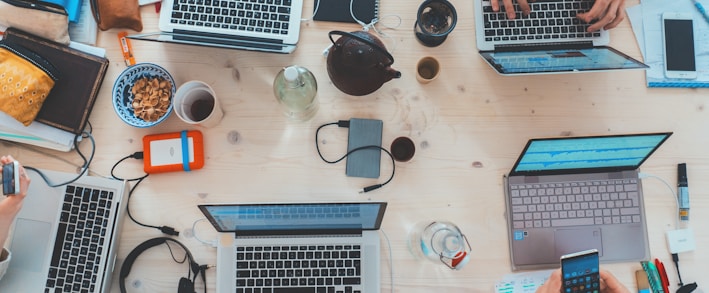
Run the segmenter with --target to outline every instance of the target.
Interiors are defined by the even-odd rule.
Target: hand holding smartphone
[[[662,25],[664,44],[664,62],[665,76],[668,78],[693,79],[697,78],[695,50],[693,31],[693,22],[691,13],[666,12],[662,14]]]
[[[593,249],[565,255],[561,256],[562,285],[562,293],[575,293],[600,292],[599,256],[597,249]]]
[[[10,195],[20,193],[20,179],[19,164],[16,160],[11,163],[5,164],[2,167],[2,175],[3,195]]]

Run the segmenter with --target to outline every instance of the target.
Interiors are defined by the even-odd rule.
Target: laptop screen
[[[387,203],[376,202],[366,203],[298,203],[276,204],[236,204],[214,205],[199,205],[200,209],[219,232],[264,232],[275,231],[282,233],[309,231],[340,230],[346,229],[357,230],[377,230],[380,226]]]
[[[542,174],[553,174],[595,171],[632,170],[637,169],[672,133],[655,133],[651,134],[563,138],[535,139],[530,140],[513,168],[511,175]]]
[[[501,74],[518,74],[588,71],[624,69],[641,69],[648,68],[648,66],[610,47],[593,47],[587,48],[544,50],[514,51],[481,52],[482,57],[495,69]]]

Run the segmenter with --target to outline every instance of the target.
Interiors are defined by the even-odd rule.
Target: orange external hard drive
[[[143,139],[144,163],[144,171],[148,174],[178,171],[189,171],[202,168],[204,164],[203,137],[201,131],[185,131],[170,133],[150,135],[146,135]]]

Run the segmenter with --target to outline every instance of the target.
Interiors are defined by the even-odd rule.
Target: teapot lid
[[[368,39],[353,33],[336,30],[329,32],[329,37],[334,46],[338,46],[338,43],[333,40],[333,35],[340,35],[341,38],[346,37],[352,38],[369,46],[378,52],[382,54],[387,58],[387,62],[381,65],[385,67],[392,65],[394,63],[394,59],[392,55],[384,48],[380,45]],[[340,42],[340,39],[337,40]]]

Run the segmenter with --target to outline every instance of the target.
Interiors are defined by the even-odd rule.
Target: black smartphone
[[[20,192],[19,166],[19,162],[13,161],[12,163],[4,164],[2,167],[2,176],[3,194],[6,195],[16,194]]]
[[[567,293],[595,293],[600,292],[599,257],[597,249],[592,249],[561,256],[562,284],[562,292]]]

